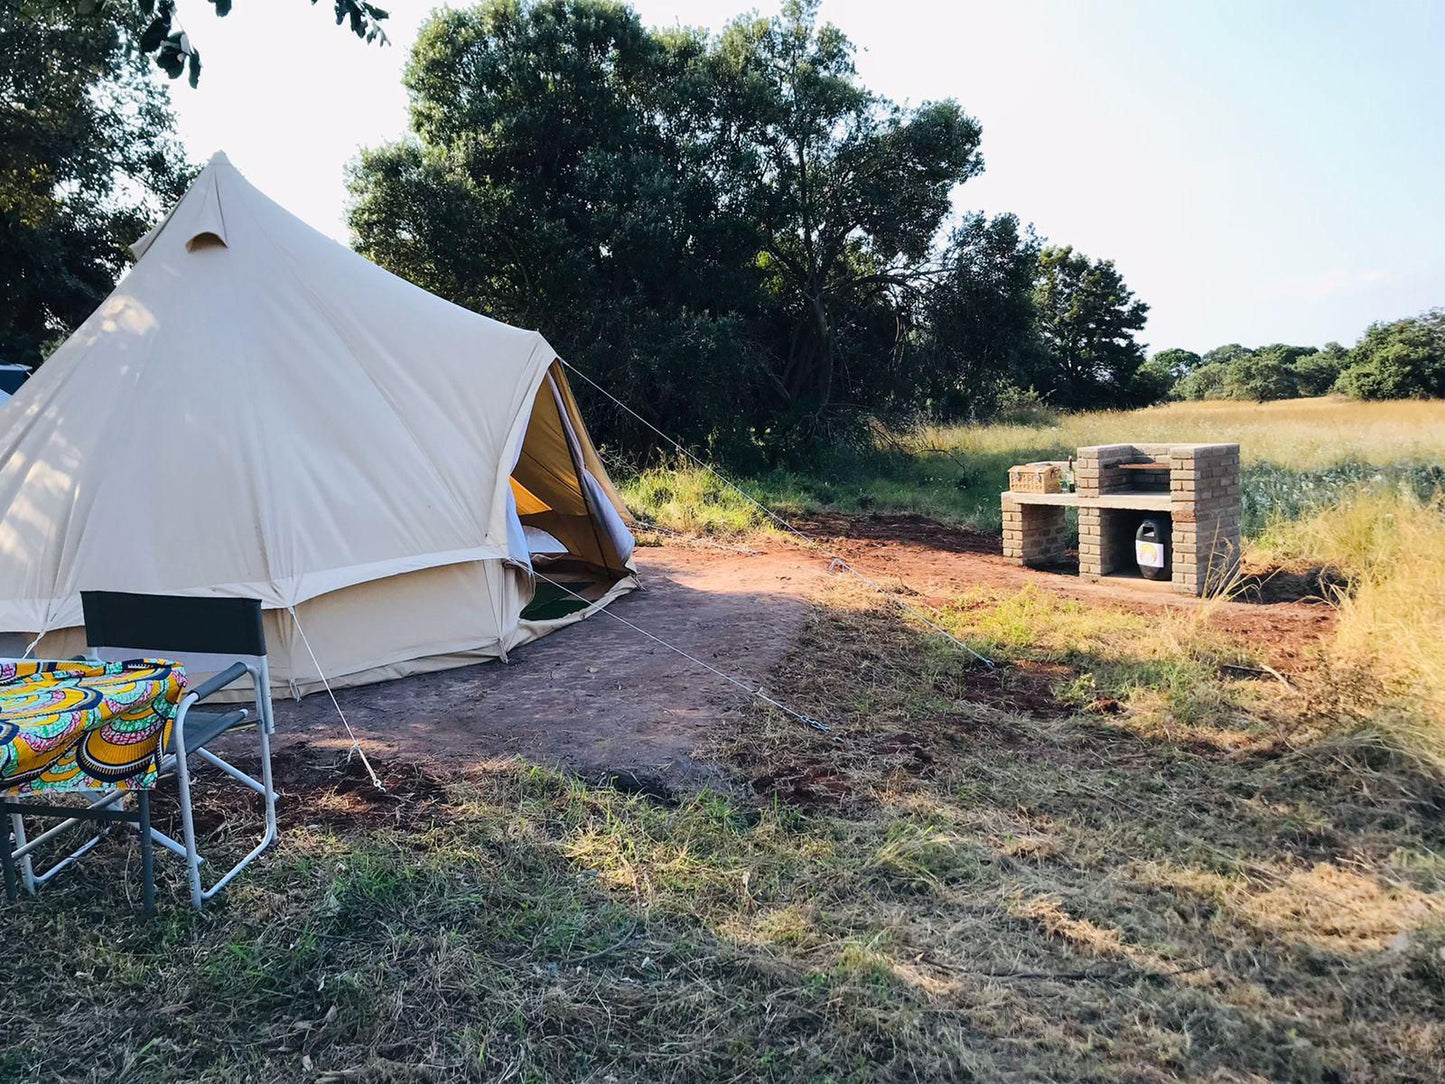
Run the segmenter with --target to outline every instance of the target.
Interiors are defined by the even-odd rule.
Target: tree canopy
[[[708,164],[725,137],[710,130],[709,94],[715,84],[704,40],[686,31],[654,36],[621,3],[581,2],[529,5],[502,3],[439,13],[423,27],[404,77],[412,97],[413,139],[362,154],[352,171],[350,221],[360,252],[434,292],[508,322],[544,329],[566,355],[659,418],[685,420],[684,436],[701,440],[751,412],[764,364],[747,329],[763,302],[756,239]]]
[[[1377,323],[1368,328],[1350,355],[1348,364],[1341,372],[1337,387],[1343,393],[1366,399],[1445,397],[1445,309],[1434,309],[1414,318]]]
[[[412,99],[412,139],[364,153],[352,172],[350,222],[362,253],[451,299],[510,321],[542,326],[572,360],[692,439],[752,441],[764,430],[788,438],[839,413],[897,405],[918,309],[930,283],[946,272],[935,243],[956,186],[979,170],[979,126],[951,101],[904,109],[869,92],[858,80],[847,39],[816,19],[816,3],[790,2],[779,17],[737,19],[716,39],[688,29],[649,31],[628,6],[606,0],[493,1],[473,9],[439,13],[423,28],[405,76]]]
[[[1039,275],[1041,244],[1031,231],[1022,228],[1016,216],[1006,214],[990,218],[980,213],[966,215],[952,233],[943,260],[947,273],[932,280],[926,292],[921,315],[922,389],[940,417],[986,416],[995,410],[1001,390],[1027,382],[1044,364],[1034,292]]]
[[[714,69],[725,111],[717,118],[731,131],[712,162],[759,242],[765,292],[779,304],[774,315],[787,323],[787,350],[769,350],[771,385],[782,405],[824,408],[833,403],[840,363],[847,365],[855,343],[876,349],[874,319],[885,312],[899,317],[924,282],[939,270],[931,246],[950,209],[951,191],[981,169],[979,126],[952,101],[927,103],[910,112],[869,92],[858,81],[851,44],[835,27],[815,23],[816,4],[789,0],[780,19],[740,18],[726,29],[714,53]]]
[[[187,72],[190,86],[197,87],[201,71],[200,51],[179,23],[176,0],[9,0],[5,5],[13,15],[45,26],[59,22],[76,26],[91,25],[94,29],[109,24],[135,35],[136,46],[173,80]],[[381,23],[390,16],[387,11],[363,0],[333,0],[333,10],[337,25],[348,24],[351,31],[367,42],[388,43]],[[234,0],[206,0],[217,17],[225,17],[232,9]],[[319,0],[309,0],[313,7]]]
[[[150,77],[150,63],[134,48],[139,19],[71,20],[60,11],[47,19],[0,6],[0,295],[0,360],[36,365],[48,343],[70,331],[101,302],[130,258],[126,246],[149,228],[163,207],[181,194],[192,173],[176,141],[167,90]]]
[[[406,67],[411,132],[404,140],[363,152],[350,168],[348,217],[359,251],[429,290],[502,320],[543,329],[565,356],[667,431],[727,458],[785,458],[869,435],[873,418],[958,420],[1041,408],[1129,407],[1171,398],[1267,399],[1338,392],[1367,398],[1445,394],[1445,317],[1440,310],[1371,327],[1354,348],[1227,344],[1204,353],[1163,349],[1146,360],[1139,338],[1149,312],[1112,261],[1043,241],[1011,214],[956,213],[960,191],[983,167],[980,125],[952,100],[903,106],[873,92],[859,78],[850,41],[818,16],[817,0],[789,0],[776,17],[740,16],[715,35],[680,27],[650,30],[622,0],[490,0],[470,9],[436,11],[423,27]],[[179,26],[175,0],[22,0],[0,7],[0,282],[10,303],[0,315],[0,356],[33,364],[100,301],[128,260],[126,248],[182,190],[191,173],[178,145],[165,88],[147,75],[153,61],[172,77],[199,73],[199,57]],[[654,435],[627,413],[590,402],[600,436],[642,451]],[[364,40],[383,40],[384,9],[356,0],[334,0],[331,11]],[[230,0],[204,0],[217,16],[231,11]]]
[[[1044,343],[1046,365],[1036,376],[1034,386],[1059,407],[1078,408],[1099,405],[1130,406],[1148,400],[1148,393],[1136,386],[1136,376],[1144,361],[1143,347],[1133,338],[1146,324],[1148,306],[1134,297],[1112,261],[1091,259],[1067,246],[1047,248],[1041,255],[1036,300]]]
[[[1370,325],[1352,350],[1332,341],[1321,348],[1275,344],[1250,349],[1234,342],[1204,353],[1201,364],[1188,368],[1174,385],[1169,395],[1179,399],[1242,399],[1260,401],[1335,393],[1365,399],[1445,397],[1445,310],[1435,309],[1414,317]],[[1187,353],[1183,351],[1163,351],[1155,359]]]
[[[411,137],[364,153],[352,167],[349,220],[360,252],[432,291],[504,320],[543,328],[560,351],[669,431],[729,453],[789,454],[865,431],[867,417],[982,411],[1002,384],[1038,381],[1074,402],[1090,404],[1128,384],[1142,358],[1133,338],[1145,314],[1111,263],[1071,255],[1063,268],[1041,262],[1040,243],[1011,216],[954,215],[958,188],[982,169],[980,126],[953,100],[903,107],[870,91],[860,80],[849,40],[818,18],[816,1],[791,0],[776,17],[742,16],[715,36],[683,28],[648,30],[629,7],[611,0],[492,0],[470,9],[438,12],[423,28],[405,74],[411,98]],[[593,405],[602,433],[635,447],[651,438],[627,416]],[[1060,309],[1043,322],[1040,306],[1057,295]],[[1064,335],[1071,303],[1082,312]]]

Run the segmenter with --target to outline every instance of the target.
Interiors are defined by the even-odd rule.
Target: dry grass
[[[1277,680],[1228,677],[1219,664],[1251,662],[1253,649],[1218,632],[1207,609],[1166,622],[1035,593],[965,595],[934,615],[1001,661],[994,672],[898,617],[887,601],[839,583],[814,606],[801,639],[771,679],[794,706],[834,724],[824,736],[770,712],[743,711],[720,724],[713,754],[731,773],[735,789],[652,799],[595,787],[514,761],[481,766],[447,785],[392,770],[385,799],[356,778],[282,765],[284,831],[279,846],[203,915],[184,910],[176,863],[163,858],[162,916],[138,924],[119,895],[135,848],[117,840],[3,919],[8,949],[0,982],[0,1078],[9,1081],[755,1081],[851,1084],[875,1081],[1435,1081],[1445,1074],[1445,796],[1407,762],[1314,737]],[[238,837],[253,827],[250,808],[208,813]]]
[[[1445,495],[1422,501],[1408,492],[1362,490],[1353,493],[1340,505],[1303,520],[1278,524],[1257,545],[1254,558],[1284,565],[1326,565],[1343,576],[1345,584],[1335,599],[1339,612],[1332,661],[1340,681],[1366,691],[1376,691],[1372,721],[1383,728],[1401,748],[1418,754],[1445,779]]]
[[[1445,401],[1362,402],[1322,398],[1258,404],[1234,402],[1182,403],[1135,411],[1065,415],[1053,426],[986,425],[927,428],[903,434],[880,433],[878,447],[870,454],[844,448],[809,475],[779,470],[742,480],[745,488],[763,502],[790,515],[814,511],[918,513],[940,521],[998,529],[1000,522],[998,494],[1006,487],[1010,465],[1071,455],[1082,445],[1139,441],[1219,441],[1240,443],[1243,460],[1244,534],[1254,538],[1279,518],[1298,518],[1335,502],[1360,483],[1408,484],[1422,494],[1445,482]],[[630,506],[647,520],[675,531],[738,535],[767,526],[758,509],[700,469],[684,464],[623,479],[623,493]]]
[[[1109,443],[1152,442],[1239,442],[1244,463],[1266,462],[1297,470],[1319,469],[1347,460],[1379,465],[1410,461],[1439,462],[1445,459],[1445,400],[1365,402],[1329,397],[1261,403],[1227,402],[1172,403],[1142,410],[1089,412],[1062,416],[1056,425],[1039,428],[1001,425],[950,427],[923,431],[919,438],[924,445],[970,454],[988,455],[1003,449],[1050,445],[1066,448]]]
[[[847,724],[836,743],[806,743],[784,720],[741,730],[722,751],[767,793],[893,827],[886,853],[870,862],[927,900],[890,912],[884,957],[946,1005],[969,1004],[963,1019],[1012,1054],[990,1064],[991,1073],[1028,1079],[1231,1080],[1429,1079],[1445,1070],[1444,988],[1437,985],[1445,962],[1445,858],[1441,858],[1441,791],[1396,760],[1371,767],[1290,715],[1299,704],[1276,680],[1241,681],[1223,676],[1215,663],[1251,654],[1211,629],[1209,617],[1177,619],[1160,638],[1152,620],[1027,593],[1017,599],[973,594],[936,616],[1007,664],[994,674],[971,667],[959,652],[887,619],[874,599],[841,589],[814,618],[807,642],[785,665],[807,711]],[[992,1012],[979,1024],[984,990]]]

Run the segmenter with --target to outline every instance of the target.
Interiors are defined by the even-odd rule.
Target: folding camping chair
[[[31,855],[38,846],[81,821],[130,821],[140,830],[147,914],[154,908],[150,857],[151,843],[157,842],[186,860],[192,905],[198,909],[275,841],[277,829],[269,740],[274,731],[269,674],[260,602],[254,599],[185,597],[105,592],[81,593],[90,656],[102,662],[148,657],[171,658],[196,673],[215,672],[213,677],[183,695],[160,765],[161,774],[176,773],[184,843],[178,843],[150,826],[148,793],[139,790],[136,812],[113,808],[128,792],[110,790],[87,807],[41,806],[27,800],[0,796],[0,813],[10,812],[14,843],[0,848],[5,867],[7,894],[13,898],[17,860],[20,881],[30,894],[98,843],[98,835],[42,872],[34,870]],[[202,882],[192,805],[190,757],[197,756],[262,796],[267,826],[258,844],[206,889]],[[261,780],[246,774],[206,747],[220,736],[251,721],[257,725]],[[202,712],[193,708],[249,674],[253,685],[255,717],[245,708]],[[66,817],[64,821],[33,839],[27,839],[24,816]]]

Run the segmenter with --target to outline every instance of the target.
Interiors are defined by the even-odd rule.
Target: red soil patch
[[[1076,569],[1040,570],[1022,568],[1002,558],[998,533],[938,524],[918,516],[875,514],[851,520],[844,517],[819,517],[806,525],[820,537],[823,546],[876,580],[902,582],[929,605],[941,605],[974,586],[1016,590],[1031,584],[1069,598],[1147,614],[1201,606],[1203,601],[1171,593],[1166,586],[1128,578],[1091,582],[1078,578]],[[1264,649],[1270,665],[1283,670],[1296,668],[1333,628],[1334,610],[1322,602],[1290,590],[1282,583],[1216,606],[1213,621],[1218,628]],[[1273,601],[1282,595],[1290,601]]]
[[[636,779],[645,794],[681,783],[725,783],[717,768],[692,756],[746,697],[743,692],[605,615],[600,614],[514,652],[508,664],[488,663],[338,693],[349,719],[389,787],[416,764],[439,778],[454,778],[499,757],[516,755],[600,778]],[[1002,559],[997,534],[933,523],[920,517],[873,515],[856,519],[817,517],[801,525],[824,540],[820,551],[777,540],[753,541],[748,552],[675,543],[639,549],[636,558],[644,587],[614,604],[616,613],[752,687],[769,686],[775,668],[801,631],[809,601],[830,578],[828,554],[840,554],[862,573],[892,586],[902,581],[926,604],[942,603],[979,584],[1009,592],[1031,584],[1074,599],[1147,614],[1200,604],[1140,582],[1089,583],[1067,574],[1025,570]],[[1280,604],[1226,603],[1216,610],[1217,626],[1264,649],[1271,665],[1283,671],[1297,668],[1331,626],[1332,612],[1326,605],[1293,602]],[[324,695],[297,702],[277,701],[278,747],[301,763],[332,765],[350,744]],[[1044,665],[970,672],[965,698],[1015,712],[1047,717],[1064,711],[1049,689],[1063,675]],[[822,796],[843,784],[820,768],[814,777],[783,784]],[[877,751],[902,763],[918,755],[900,737],[898,746]]]

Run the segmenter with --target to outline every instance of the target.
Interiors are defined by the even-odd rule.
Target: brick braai
[[[1007,492],[1002,495],[1004,555],[1020,564],[1035,566],[1057,563],[1063,556],[1067,542],[1064,525],[1065,507],[1079,508],[1079,574],[1092,579],[1135,568],[1134,535],[1141,518],[1168,518],[1170,529],[1173,590],[1195,596],[1222,590],[1237,571],[1240,549],[1240,503],[1239,448],[1237,444],[1121,444],[1079,448],[1075,464],[1077,493],[1040,494]]]

